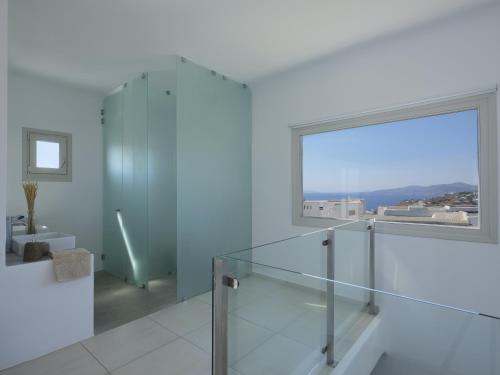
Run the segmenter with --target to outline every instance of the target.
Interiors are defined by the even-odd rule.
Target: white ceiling
[[[430,21],[497,0],[252,0],[9,0],[9,59],[12,67],[107,92],[133,74],[162,67],[165,56],[176,54],[184,56],[241,82],[251,82],[263,77],[371,39],[420,25]]]

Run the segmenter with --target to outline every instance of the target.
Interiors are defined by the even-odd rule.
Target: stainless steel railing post
[[[334,328],[335,306],[334,297],[335,299],[335,292],[334,283],[330,281],[327,281],[326,291],[327,303],[327,339],[326,348],[325,348],[327,357],[326,361],[328,366],[335,367],[337,363],[335,360],[334,342],[335,336]],[[335,274],[335,245],[334,238],[335,236],[334,229],[327,230],[327,239],[326,243],[327,249],[327,280],[334,280]]]
[[[227,375],[228,363],[227,351],[228,343],[228,328],[227,324],[228,318],[228,289],[224,282],[225,278],[225,267],[224,260],[219,258],[213,258],[213,278],[212,301],[212,375]]]
[[[374,293],[375,285],[375,221],[371,219],[368,226],[369,236],[369,288],[371,289],[369,293],[369,313],[372,315],[377,315],[379,311],[378,307],[375,303],[375,291]]]

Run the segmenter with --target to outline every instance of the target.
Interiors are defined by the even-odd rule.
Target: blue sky
[[[303,191],[334,192],[358,192],[414,185],[430,185],[457,182],[478,184],[477,110],[466,111],[364,127],[303,136]]]

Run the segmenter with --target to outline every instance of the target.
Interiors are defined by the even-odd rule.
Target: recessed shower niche
[[[179,57],[172,57],[171,68],[159,71],[145,72],[123,84],[105,97],[102,116],[104,153],[103,238],[104,270],[127,282],[147,289],[151,281],[173,275],[177,278],[177,300],[182,300],[209,290],[211,286],[211,257],[232,249],[249,247],[251,243],[251,98],[248,87]]]

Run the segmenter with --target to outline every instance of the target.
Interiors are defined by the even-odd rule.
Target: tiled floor
[[[149,282],[149,289],[147,290],[128,284],[122,280],[104,271],[99,271],[94,274],[94,333],[98,334],[140,318],[157,311],[176,302],[176,280],[175,276],[171,276],[161,279],[153,280]]]
[[[74,375],[114,374],[119,375],[184,375],[211,374],[211,303],[210,292],[182,303],[165,308],[157,312],[96,336],[88,340],[2,372],[1,375],[39,375],[43,374]],[[275,374],[307,374],[314,367],[323,366],[324,358],[321,349],[325,343],[325,300],[321,293],[255,275],[242,279],[240,288],[230,291],[229,300],[230,308],[228,330],[230,375]],[[339,336],[336,340],[337,356],[341,357],[363,330],[368,320],[363,305],[340,297],[336,302],[336,313],[335,322]]]

